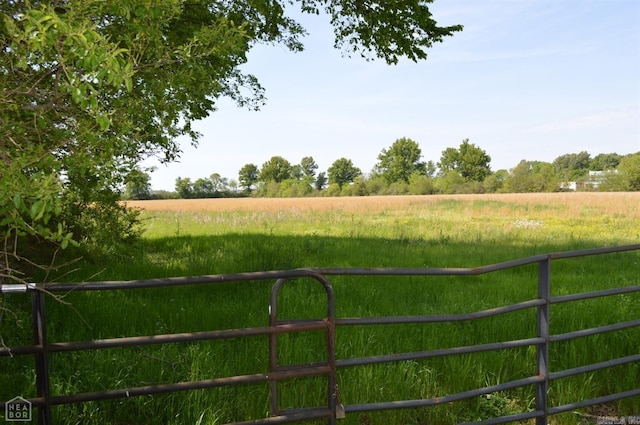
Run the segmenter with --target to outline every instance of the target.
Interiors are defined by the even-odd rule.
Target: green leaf
[[[100,114],[96,116],[96,122],[99,126],[101,131],[105,131],[109,129],[111,122],[110,124],[110,120],[107,116]]]
[[[42,217],[42,214],[44,210],[44,205],[45,205],[44,201],[40,200],[37,200],[37,201],[33,203],[30,209],[30,216],[32,220],[36,221]]]
[[[22,198],[20,194],[18,193],[14,195],[13,200],[14,204],[18,210],[22,210],[26,209],[26,207]]]

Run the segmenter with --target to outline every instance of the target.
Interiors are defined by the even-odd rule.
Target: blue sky
[[[305,52],[295,54],[280,46],[259,46],[251,52],[244,70],[257,76],[266,91],[267,103],[259,112],[244,110],[225,100],[218,102],[219,110],[195,126],[203,135],[197,149],[184,140],[180,162],[159,166],[152,174],[152,189],[173,190],[177,177],[201,178],[216,173],[235,180],[241,167],[250,162],[260,167],[273,156],[281,156],[296,165],[305,156],[312,156],[323,172],[337,159],[345,156],[365,173],[372,169],[381,150],[403,136],[419,143],[424,159],[437,162],[446,147],[458,147],[465,138],[490,154],[492,170],[513,168],[521,159],[551,161],[562,154],[586,151],[593,155],[613,152],[624,154],[640,151],[640,0],[437,0],[429,7],[440,25],[464,24],[464,30],[431,49],[427,60],[417,63],[406,60],[392,67],[380,61],[367,62],[359,58],[346,58],[333,47],[333,32],[326,17],[303,16],[301,21],[309,33],[305,40]],[[149,160],[144,165],[158,165]]]

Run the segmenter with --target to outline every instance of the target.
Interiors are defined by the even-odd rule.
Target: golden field
[[[469,195],[426,195],[343,197],[268,198],[229,198],[128,201],[128,206],[149,211],[198,212],[249,211],[274,211],[294,209],[303,211],[314,210],[322,211],[333,210],[352,212],[375,211],[410,207],[415,208],[423,204],[427,207],[430,203],[448,200],[468,201],[470,202],[495,201],[487,204],[486,209],[495,209],[495,202],[525,206],[534,206],[547,205],[551,207],[560,207],[567,216],[583,214],[585,210],[592,210],[604,215],[622,215],[629,218],[640,218],[640,192],[565,192],[559,193],[493,194]]]

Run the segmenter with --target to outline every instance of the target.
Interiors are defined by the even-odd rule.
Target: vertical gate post
[[[51,400],[49,376],[49,364],[46,331],[45,302],[45,293],[34,287],[31,291],[32,317],[33,337],[33,344],[40,347],[39,352],[34,354],[35,362],[36,376],[37,396],[44,399],[45,405],[38,408],[38,418],[40,425],[47,425],[51,424]]]
[[[543,299],[547,302],[537,308],[537,334],[538,338],[543,338],[545,341],[537,346],[537,374],[544,379],[536,385],[536,411],[543,411],[543,416],[536,418],[536,425],[547,425],[548,412],[547,399],[549,376],[549,344],[550,288],[551,261],[549,257],[544,260],[539,262],[538,277],[538,298]]]
[[[314,279],[322,285],[327,295],[327,315],[325,322],[327,327],[326,334],[326,347],[327,363],[330,369],[327,375],[327,405],[329,412],[327,425],[335,425],[337,416],[337,408],[339,400],[339,390],[337,384],[336,351],[336,334],[335,327],[336,323],[335,310],[335,297],[331,283],[321,274],[309,272],[306,277]],[[280,278],[276,282],[272,289],[269,310],[269,326],[275,328],[279,322],[277,318],[277,298],[280,288],[289,278]],[[277,333],[272,331],[269,337],[269,371],[274,372],[278,370],[277,353]],[[279,409],[278,396],[278,383],[276,379],[270,379],[270,398],[271,416],[280,416],[283,412]]]
[[[269,308],[269,326],[273,328],[277,327],[277,296],[279,287],[284,281],[283,279],[279,279],[272,290]],[[269,372],[274,372],[278,369],[277,358],[277,334],[273,331],[269,336]],[[278,388],[277,381],[272,379],[269,383],[270,389],[270,412],[271,416],[277,416],[281,414],[278,401]]]

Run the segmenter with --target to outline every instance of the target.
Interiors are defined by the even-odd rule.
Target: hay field
[[[266,198],[228,198],[128,201],[127,205],[149,211],[196,212],[255,211],[277,211],[293,209],[305,211],[312,210],[320,211],[333,210],[349,212],[362,212],[425,206],[431,203],[448,200],[468,201],[472,202],[495,201],[487,204],[487,209],[495,208],[495,202],[525,206],[544,205],[562,207],[566,215],[582,215],[587,209],[605,215],[622,215],[629,218],[640,218],[640,192],[566,192],[562,193],[491,194],[471,195],[424,195],[345,197]]]

